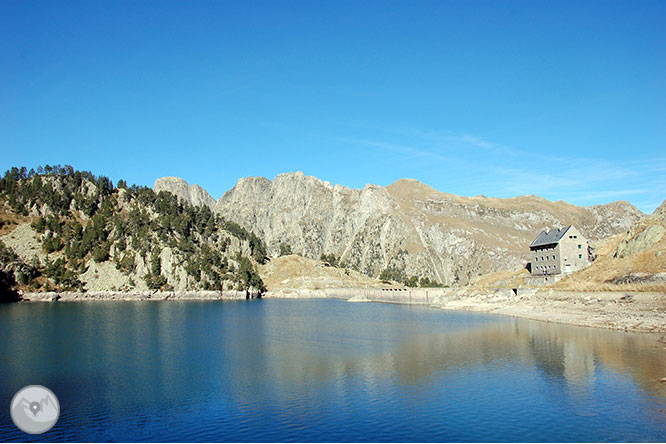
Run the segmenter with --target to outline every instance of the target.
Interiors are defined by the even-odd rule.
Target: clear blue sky
[[[417,179],[439,190],[455,194],[509,197],[528,193],[585,206],[625,199],[649,213],[666,198],[666,2],[662,1],[357,1],[131,1],[0,1],[0,167],[64,164],[150,187],[156,178],[170,174],[201,185],[217,199],[242,176],[274,176],[283,172],[298,171],[350,187],[362,187],[367,183],[386,185],[404,177]]]

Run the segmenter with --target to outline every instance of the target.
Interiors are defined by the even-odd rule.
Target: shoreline
[[[569,325],[645,333],[666,333],[666,294],[657,292],[597,291],[593,292],[571,291],[558,291],[545,288],[488,288],[467,286],[460,288],[398,289],[368,289],[286,290],[268,291],[264,298],[320,298],[324,297],[344,299],[350,302],[363,302],[392,303],[410,305],[423,305],[433,308],[456,311],[467,311],[502,315]]]
[[[477,289],[468,289],[444,297],[436,302],[432,307],[450,310],[461,310],[505,315],[528,319],[569,325],[645,333],[666,333],[666,294],[653,292],[621,292],[599,291],[592,292],[570,291],[558,291],[550,289],[534,290],[507,296],[507,291],[512,293],[512,289],[496,289],[496,291],[481,291]]]
[[[205,291],[135,291],[131,292],[111,291],[75,292],[26,292],[21,295],[22,299],[17,302],[71,302],[94,301],[154,301],[177,300],[238,300],[253,299],[259,297],[259,291],[237,291],[233,290],[219,291]]]
[[[526,289],[464,287],[456,289],[442,288],[381,289],[361,288],[300,289],[270,290],[261,295],[258,291],[148,291],[126,292],[110,291],[86,292],[28,292],[21,295],[24,302],[132,301],[199,300],[242,300],[258,298],[275,299],[338,299],[350,302],[367,302],[418,305],[447,310],[480,312],[571,325],[637,332],[666,333],[666,294],[651,292],[614,292],[606,291],[588,292],[530,288]]]

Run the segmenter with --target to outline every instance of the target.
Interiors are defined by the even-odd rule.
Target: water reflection
[[[288,314],[273,316],[260,316],[253,332],[256,341],[251,348],[226,345],[224,354],[240,365],[235,369],[240,373],[259,372],[292,384],[313,383],[357,377],[367,380],[395,376],[407,385],[421,385],[438,374],[468,370],[478,366],[491,368],[502,364],[535,368],[547,378],[564,381],[572,390],[593,383],[598,367],[604,367],[630,377],[648,393],[666,398],[664,386],[658,383],[666,366],[666,354],[658,342],[658,335],[628,333],[555,324],[501,317],[479,317],[463,314],[453,323],[434,325],[428,315],[440,314],[420,308],[412,309],[421,310],[425,328],[413,323],[412,319],[396,322],[371,316],[359,323],[359,319],[337,319],[331,324],[322,325],[321,320],[294,319]],[[371,305],[367,311],[381,310],[381,306]]]
[[[225,377],[241,381],[251,376],[254,383],[269,376],[293,384],[312,383],[358,377],[368,380],[396,376],[405,384],[420,385],[438,373],[463,370],[478,366],[491,367],[500,362],[509,362],[513,365],[532,366],[549,378],[565,381],[571,387],[583,386],[593,381],[598,367],[603,366],[631,378],[649,393],[666,398],[666,388],[657,381],[665,375],[666,355],[657,335],[634,334],[508,318],[459,314],[459,319],[436,323],[439,312],[422,308],[407,308],[412,316],[395,318],[379,304],[365,305],[361,313],[342,319],[331,313],[313,319],[308,312],[294,311],[294,301],[262,301],[257,303],[235,303],[230,317],[208,302],[39,304],[4,307],[2,332],[5,340],[0,352],[3,373],[11,379],[26,375],[45,375],[45,369],[67,366],[74,357],[77,365],[68,369],[77,374],[77,368],[104,390],[112,386],[128,389],[138,382],[157,395],[177,388],[183,379],[202,378],[224,371]],[[206,369],[184,365],[195,361],[208,354]],[[314,301],[299,301],[310,305]]]
[[[53,389],[67,408],[60,422],[85,427],[86,434],[61,427],[62,440],[221,440],[216,433],[228,423],[229,440],[264,440],[255,434],[258,424],[272,438],[362,440],[371,420],[378,428],[373,440],[410,440],[413,435],[426,440],[467,440],[469,435],[490,441],[509,436],[516,440],[542,440],[545,432],[565,440],[605,439],[653,440],[666,434],[665,416],[666,388],[658,379],[666,377],[666,354],[656,335],[634,334],[467,313],[452,313],[420,307],[402,307],[378,304],[351,304],[339,301],[264,301],[242,302],[168,302],[21,304],[0,306],[0,375],[5,382],[0,388],[0,402],[7,404],[17,389],[27,384],[42,384]],[[593,416],[606,423],[614,414],[624,414],[629,421],[651,423],[650,435],[623,434],[627,426],[609,435],[558,435],[558,418],[584,431]],[[352,435],[337,435],[328,428],[324,439],[312,430],[315,419],[322,426],[346,422]],[[181,426],[183,435],[174,435],[149,424],[157,417]],[[525,418],[538,412],[543,423],[524,425]],[[14,436],[11,427],[1,425],[0,438]],[[205,426],[196,422],[202,411],[211,416]],[[480,429],[495,418],[495,432]],[[629,416],[622,412],[622,402],[633,407]],[[202,435],[191,436],[193,427]],[[408,429],[412,434],[394,435]]]

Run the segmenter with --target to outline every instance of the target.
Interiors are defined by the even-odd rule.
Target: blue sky
[[[417,179],[439,190],[460,195],[511,197],[528,193],[585,206],[626,199],[648,214],[666,198],[666,1],[403,1],[273,1],[170,1],[0,2],[0,169],[23,165],[64,164],[150,187],[156,178],[170,174],[201,185],[217,199],[243,176],[273,177],[282,172],[299,171],[357,189],[368,183],[387,185],[403,177]]]

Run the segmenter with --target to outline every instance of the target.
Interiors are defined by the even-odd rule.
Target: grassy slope
[[[626,234],[620,234],[601,240],[594,245],[598,258],[586,269],[565,276],[560,280],[545,287],[556,290],[569,291],[617,291],[666,292],[666,283],[659,282],[659,275],[666,272],[666,236],[656,243],[637,253],[624,257],[615,257],[618,246],[625,238]],[[514,288],[526,286],[530,273],[525,269],[514,269],[501,271],[484,275],[477,278],[472,282],[472,286],[483,287],[493,287]],[[642,223],[646,226],[659,221],[650,220]]]
[[[272,259],[271,261],[259,267],[259,273],[264,283],[269,290],[295,289],[310,289],[315,290],[329,288],[350,288],[371,287],[375,288],[387,286],[380,281],[350,269],[338,268],[324,265],[324,262],[295,255],[289,255]],[[402,286],[402,284],[396,284],[392,287]]]

